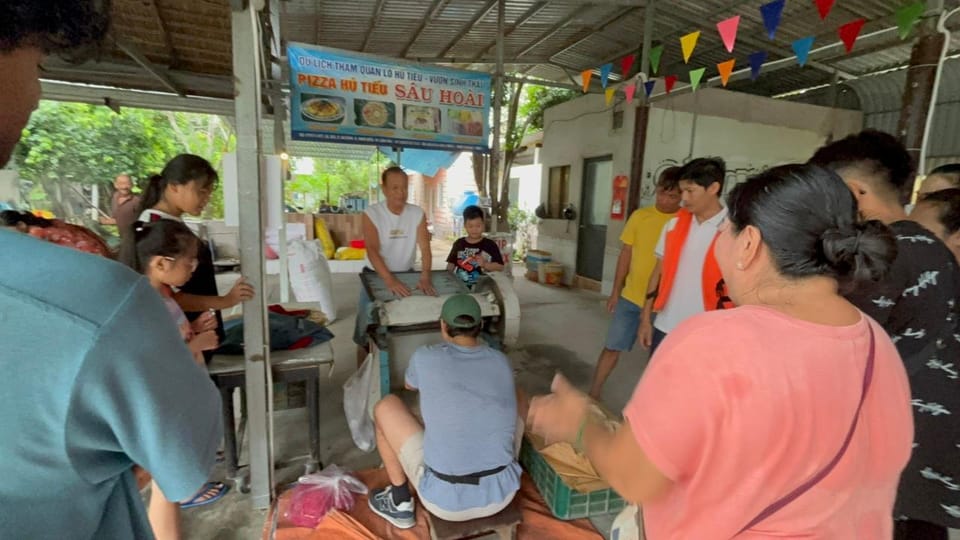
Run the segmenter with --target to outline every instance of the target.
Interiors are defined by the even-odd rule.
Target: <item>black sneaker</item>
[[[369,496],[368,500],[369,506],[372,511],[389,522],[396,527],[402,529],[408,529],[416,526],[415,511],[414,513],[415,506],[412,499],[398,504],[394,503],[392,495],[392,486],[388,486],[378,491],[372,491]]]

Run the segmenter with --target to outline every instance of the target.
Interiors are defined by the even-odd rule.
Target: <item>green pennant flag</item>
[[[925,9],[924,3],[919,1],[903,6],[897,10],[895,16],[899,32],[899,36],[902,41],[909,36]]]
[[[657,74],[659,70],[660,61],[662,56],[663,50],[663,45],[661,44],[651,48],[650,53],[650,63],[652,74]]]
[[[692,89],[695,92],[699,86],[706,69],[707,68],[698,68],[700,69],[691,70],[689,73],[689,78]]]

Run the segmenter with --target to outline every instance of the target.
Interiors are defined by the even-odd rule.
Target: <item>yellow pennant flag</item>
[[[605,96],[606,106],[610,106],[613,100],[616,90],[615,88],[607,88],[605,91]]]
[[[680,38],[684,62],[687,63],[692,55],[701,32],[699,31],[695,31]]]
[[[582,81],[583,87],[583,91],[584,93],[588,92],[591,81],[592,75],[592,70],[588,69],[589,70],[584,70],[581,74]]]
[[[719,74],[723,87],[726,87],[730,77],[734,69],[735,64],[736,60],[731,58],[730,60],[717,64],[717,67]]]

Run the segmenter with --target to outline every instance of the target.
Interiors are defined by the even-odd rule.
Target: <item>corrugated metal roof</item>
[[[791,65],[762,76],[758,82],[742,81],[731,85],[734,89],[766,95],[776,95],[826,82],[837,69],[845,80],[907,63],[911,45],[897,41],[894,31],[873,39],[866,35],[895,27],[892,15],[900,4],[891,0],[846,0],[836,3],[829,17],[822,22],[812,1],[788,1],[774,41],[766,36],[759,7],[768,0],[673,0],[656,4],[652,40],[665,44],[661,73],[675,74],[685,81],[688,70],[706,66],[708,78],[716,74],[716,63],[735,57],[739,68],[748,65],[747,56],[756,50],[767,50],[769,60],[792,57],[791,41],[811,34],[817,38],[808,66]],[[450,65],[492,71],[495,53],[497,0],[267,0],[267,4],[279,12],[282,39]],[[511,71],[568,83],[571,74],[617,60],[626,54],[640,51],[648,0],[505,0],[505,60]],[[217,97],[232,96],[229,0],[113,0],[116,37],[129,44],[186,93]],[[169,92],[156,76],[145,75],[145,71],[118,49],[111,52],[100,65],[72,66],[51,60],[46,78]],[[818,47],[838,43],[837,27],[862,16],[867,21],[853,54],[845,55],[841,46],[818,52]],[[714,24],[732,15],[741,15],[737,46],[732,55],[724,49]],[[697,29],[703,32],[689,65],[682,62],[679,37]]]

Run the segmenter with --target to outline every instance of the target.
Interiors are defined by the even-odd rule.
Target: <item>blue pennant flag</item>
[[[607,63],[600,67],[601,82],[603,89],[607,88],[608,82],[608,78],[611,72],[613,67],[612,63]]]
[[[810,36],[793,41],[792,48],[797,58],[797,60],[800,66],[804,66],[807,62],[811,50],[815,39],[814,36]]]
[[[760,9],[765,27],[767,31],[768,37],[772,40],[774,39],[781,20],[782,15],[786,0],[775,0],[761,6]]]
[[[756,81],[767,58],[767,51],[757,51],[748,56],[751,69],[751,80]]]

